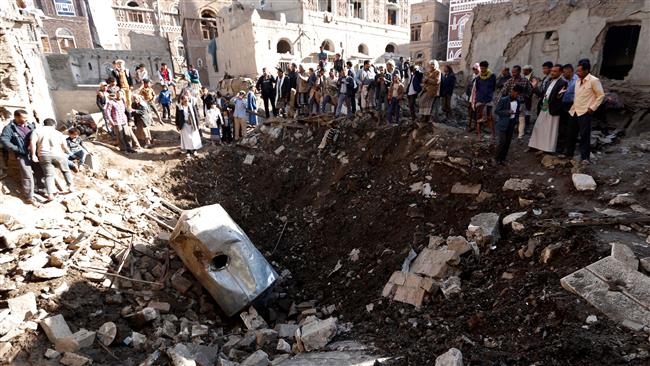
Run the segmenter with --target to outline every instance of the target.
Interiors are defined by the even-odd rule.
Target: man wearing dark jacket
[[[291,88],[290,81],[288,77],[284,75],[284,71],[278,67],[277,72],[277,77],[275,85],[275,98],[274,100],[276,108],[281,115],[287,113],[285,109],[288,104],[291,92]]]
[[[34,193],[34,175],[28,149],[29,145],[29,140],[32,132],[35,128],[35,124],[28,121],[28,114],[25,110],[19,109],[14,112],[14,119],[4,128],[0,137],[1,144],[13,152],[17,158],[22,182],[23,191],[26,203],[30,204],[34,203],[33,197]]]
[[[405,89],[408,100],[408,104],[411,118],[413,121],[416,117],[415,108],[415,103],[418,95],[422,89],[422,84],[423,74],[416,65],[411,65],[409,69],[410,73],[410,76],[408,84]]]
[[[536,122],[533,129],[529,143],[530,148],[550,153],[554,153],[556,151],[558,132],[560,121],[560,117],[563,111],[562,96],[566,92],[567,82],[562,79],[562,65],[557,64],[552,67],[549,73],[548,81],[543,89],[539,94],[541,100],[540,107]]]
[[[515,127],[519,118],[521,103],[518,97],[525,91],[523,87],[519,85],[514,85],[511,89],[508,95],[502,97],[499,101],[494,112],[497,118],[496,128],[498,136],[498,142],[497,153],[495,159],[497,164],[501,165],[505,165],[505,161],[513,135]]]
[[[261,94],[264,104],[266,118],[270,118],[269,101],[274,116],[277,116],[277,112],[275,102],[275,78],[267,72],[267,68],[262,68],[263,73],[258,80],[256,85],[256,89],[261,91]]]

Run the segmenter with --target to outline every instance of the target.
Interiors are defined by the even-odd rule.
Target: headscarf
[[[429,61],[429,65],[434,67],[434,70],[438,70],[438,72],[440,68],[439,63],[438,61],[434,59],[434,60]]]

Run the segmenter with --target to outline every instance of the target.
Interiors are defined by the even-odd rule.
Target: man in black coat
[[[289,77],[285,76],[283,69],[277,68],[277,77],[275,85],[275,96],[274,103],[278,111],[278,113],[284,115],[290,98],[291,90],[291,82]]]
[[[277,112],[275,102],[275,78],[267,72],[267,68],[262,68],[262,74],[256,84],[256,89],[261,91],[261,95],[264,103],[266,118],[270,118],[269,102],[270,102],[272,111],[274,116],[277,116]]]

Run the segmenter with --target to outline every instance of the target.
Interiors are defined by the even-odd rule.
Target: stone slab
[[[293,358],[284,361],[278,364],[278,366],[350,366],[373,365],[377,362],[381,362],[386,360],[386,358],[366,355],[364,352],[343,352],[333,351],[331,352],[317,352],[300,354]]]

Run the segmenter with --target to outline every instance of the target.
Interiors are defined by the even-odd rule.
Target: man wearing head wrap
[[[423,121],[427,121],[432,114],[439,96],[441,75],[439,64],[437,60],[431,60],[429,63],[429,67],[427,72],[424,76],[423,81],[424,86],[423,91],[418,101],[419,109],[419,113]]]
[[[474,63],[472,66],[472,72],[469,77],[466,87],[465,93],[469,102],[468,107],[468,120],[467,131],[472,131],[474,127],[476,120],[476,113],[471,102],[474,97],[476,91],[475,87],[475,83],[477,78],[480,73],[480,67],[479,63]]]

